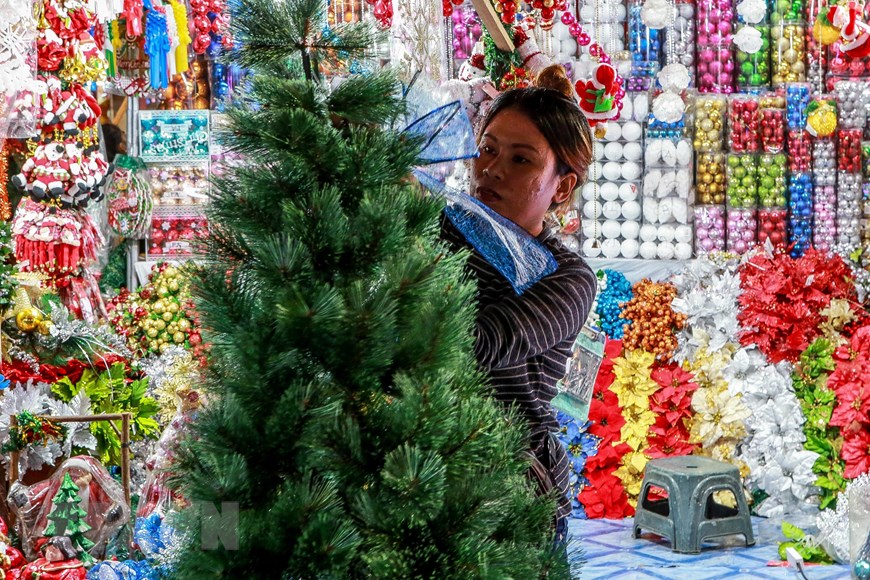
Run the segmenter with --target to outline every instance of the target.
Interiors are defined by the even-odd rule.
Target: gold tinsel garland
[[[0,140],[0,219],[7,221],[11,219],[12,215],[7,186],[8,182],[8,152],[5,140]]]

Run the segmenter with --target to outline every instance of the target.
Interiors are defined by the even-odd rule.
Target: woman
[[[508,281],[472,247],[447,218],[442,221],[442,237],[454,250],[467,249],[472,253],[467,266],[478,282],[478,311],[475,332],[475,352],[479,365],[487,373],[497,401],[516,406],[528,423],[533,464],[529,474],[542,494],[555,488],[559,499],[554,521],[558,540],[564,540],[571,503],[567,495],[569,487],[569,466],[566,454],[552,433],[559,428],[550,402],[557,393],[555,384],[564,375],[566,360],[592,306],[597,286],[595,275],[582,259],[564,247],[545,224],[546,214],[572,202],[574,190],[585,181],[592,158],[592,137],[589,125],[576,102],[572,86],[559,66],[542,70],[538,87],[505,91],[494,100],[482,124],[479,140],[479,156],[472,163],[472,194],[501,216],[508,218],[542,243],[553,255],[559,267],[518,296]]]

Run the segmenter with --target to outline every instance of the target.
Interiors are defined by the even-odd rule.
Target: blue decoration
[[[601,328],[609,338],[618,340],[623,337],[626,320],[619,317],[623,309],[622,305],[632,299],[633,295],[631,284],[621,272],[609,269],[604,271],[606,278],[606,286],[598,295],[596,312],[599,317],[599,324]]]
[[[146,557],[153,558],[158,556],[165,550],[175,542],[175,532],[173,527],[166,523],[163,515],[155,512],[146,517],[138,517],[135,522],[134,529],[134,541],[141,551]]]
[[[806,127],[807,119],[806,109],[810,100],[810,86],[807,84],[786,84],[786,111],[787,125],[790,130],[801,130]]]
[[[560,425],[560,429],[557,435],[560,442],[565,449],[571,466],[569,482],[570,488],[569,492],[573,510],[572,517],[586,519],[586,514],[583,506],[579,503],[578,496],[582,489],[589,482],[582,475],[588,457],[597,455],[601,439],[587,431],[592,422],[588,421],[580,425],[570,416],[557,410],[556,417]]]
[[[629,21],[628,25],[629,45],[632,61],[636,63],[650,61],[658,63],[660,59],[661,37],[664,31],[646,28],[641,16],[642,4],[632,4],[629,9]],[[654,70],[640,71],[643,76],[653,76],[658,72]],[[632,76],[636,76],[633,69]]]
[[[10,380],[6,378],[2,375],[0,375],[0,390],[4,390],[8,388],[10,384]]]
[[[789,176],[789,242],[792,247],[791,256],[795,258],[802,256],[812,243],[813,188],[812,175],[808,173],[797,173]]]
[[[143,111],[139,113],[140,133],[140,157],[147,162],[171,161],[185,159],[207,159],[209,154],[209,111]]]
[[[107,561],[99,562],[90,569],[87,574],[88,580],[159,580],[168,576],[163,566],[153,566],[149,561],[139,561],[128,560],[124,561]]]
[[[168,34],[168,26],[165,14],[152,9],[147,11],[145,26],[145,37],[144,52],[149,56],[150,70],[150,84],[153,89],[164,89],[168,87],[169,76],[167,66],[167,59],[171,46]]]

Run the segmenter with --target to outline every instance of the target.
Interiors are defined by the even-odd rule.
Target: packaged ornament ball
[[[770,153],[774,154],[784,152],[786,140],[785,135],[785,111],[782,109],[770,108],[761,109],[760,134],[762,151],[766,153]]]
[[[789,130],[787,139],[788,148],[788,164],[790,173],[810,173],[812,165],[812,139],[810,134],[805,130]]]
[[[725,207],[721,205],[700,205],[693,208],[695,233],[695,252],[699,255],[725,250],[725,233],[726,229]]]
[[[696,190],[698,202],[702,204],[718,205],[725,203],[726,176],[726,157],[724,153],[698,153],[696,167]]]
[[[860,244],[860,223],[862,211],[863,192],[862,187],[862,178],[860,173],[856,173],[840,171],[838,175],[837,190],[837,229],[838,243],[854,248]]]
[[[729,101],[728,128],[728,143],[731,153],[757,153],[760,148],[761,115],[758,100],[750,95],[733,95]]]
[[[724,147],[725,128],[727,120],[727,102],[724,96],[705,95],[696,97],[694,115],[694,147],[697,152],[715,152],[722,151]]]
[[[735,63],[731,48],[735,15],[732,2],[728,0],[698,0],[697,5],[698,26],[697,41],[698,46],[697,61],[697,87],[701,93],[718,93],[731,94],[735,88]]]
[[[836,226],[837,208],[837,191],[836,148],[832,138],[817,138],[813,144],[813,245],[820,250],[830,250],[837,242],[837,230]]]
[[[771,33],[772,46],[771,59],[772,74],[771,79],[773,84],[797,82],[802,82],[806,80],[805,50],[805,27],[801,23],[784,21],[778,26],[773,26]]]
[[[813,205],[813,196],[812,175],[808,173],[797,173],[789,175],[789,242],[792,246],[791,257],[800,257],[812,245],[813,233],[812,227]]]
[[[804,0],[771,0],[770,13],[771,24],[777,25],[783,22],[800,22],[804,17]]]
[[[145,165],[140,159],[118,154],[114,160],[115,168],[106,184],[105,191],[108,202],[108,223],[113,232],[120,236],[135,239],[144,238],[150,228],[152,205],[152,192]]]
[[[786,85],[786,117],[789,130],[801,130],[805,129],[807,123],[806,110],[811,98],[812,87],[806,83],[790,83]]]
[[[749,154],[728,154],[726,161],[727,166],[726,185],[726,202],[729,208],[755,208],[758,203],[758,156]]]
[[[771,54],[770,27],[766,26],[752,26],[740,25],[735,36],[737,74],[736,79],[738,88],[745,91],[769,87],[771,80],[770,58]]]
[[[861,173],[863,169],[862,152],[862,142],[863,132],[859,129],[842,129],[837,132],[838,136],[837,149],[837,167],[839,171],[850,173]]]
[[[757,233],[758,227],[756,210],[748,208],[728,208],[726,218],[726,246],[728,251],[742,255],[754,246],[757,240]]]
[[[785,208],[787,201],[787,187],[786,183],[787,167],[786,155],[782,153],[776,154],[761,154],[758,158],[757,183],[758,201],[760,207],[771,208]]]
[[[837,113],[837,128],[842,129],[864,129],[866,118],[866,106],[870,99],[870,83],[859,80],[839,80],[834,83],[834,95],[838,104]]]
[[[666,63],[680,63],[688,68],[690,76],[690,87],[693,86],[696,59],[695,42],[696,36],[695,7],[693,2],[686,0],[677,0],[674,4],[674,20],[672,25],[666,29],[665,58]]]
[[[781,249],[785,248],[787,240],[787,210],[784,208],[763,208],[758,211],[758,243],[765,244],[769,241],[774,248]]]

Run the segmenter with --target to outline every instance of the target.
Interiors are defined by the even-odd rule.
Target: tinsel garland
[[[9,221],[12,216],[12,210],[9,199],[8,190],[8,185],[9,177],[8,172],[9,152],[6,146],[6,141],[0,138],[0,220]]]

